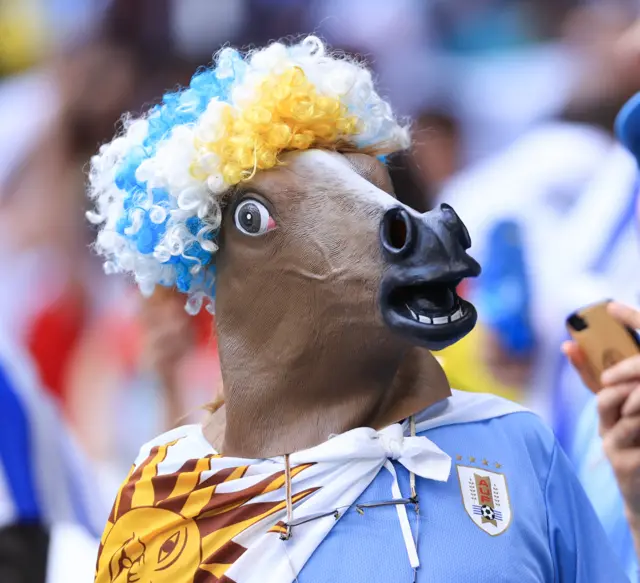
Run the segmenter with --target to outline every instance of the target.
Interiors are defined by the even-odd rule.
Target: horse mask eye
[[[242,233],[249,236],[260,236],[275,228],[276,224],[265,205],[254,199],[249,198],[241,201],[236,208],[234,215],[234,220],[236,228]]]

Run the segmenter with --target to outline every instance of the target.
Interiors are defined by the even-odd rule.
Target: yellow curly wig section
[[[320,95],[300,67],[294,66],[279,75],[267,77],[257,88],[255,99],[239,112],[228,105],[223,112],[221,137],[216,142],[196,142],[196,147],[201,154],[214,154],[219,158],[222,177],[229,184],[236,184],[253,176],[257,171],[275,167],[278,163],[278,155],[284,151],[303,150],[311,148],[334,148],[358,132],[358,121],[356,117],[350,116],[345,105],[338,99]],[[200,178],[206,178],[206,172],[194,166],[191,173]]]

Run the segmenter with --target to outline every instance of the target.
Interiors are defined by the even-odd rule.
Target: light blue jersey
[[[628,581],[595,513],[569,462],[552,435],[533,413],[521,412],[487,420],[439,427],[421,433],[450,455],[455,463],[449,478],[445,483],[417,478],[417,487],[420,503],[419,529],[411,506],[407,507],[413,533],[417,537],[421,565],[417,573],[417,582],[448,582],[587,583],[604,581],[611,583]],[[341,581],[370,583],[383,582],[410,583],[413,578],[395,508],[389,506],[364,509],[364,516],[351,509],[340,519],[306,564],[299,577],[299,583],[330,583]],[[382,470],[359,499],[357,504],[390,500],[391,473]],[[500,507],[500,512],[485,509],[485,505],[467,503],[469,496],[482,496],[482,476],[491,475],[489,506]],[[394,462],[403,497],[410,494],[409,474],[403,466]]]
[[[638,571],[638,562],[636,557],[632,535],[624,514],[624,503],[614,473],[603,451],[601,438],[598,433],[598,418],[596,400],[592,399],[585,409],[579,423],[572,457],[579,477],[587,494],[591,500],[610,542],[626,571],[630,580],[634,583],[640,582]]]

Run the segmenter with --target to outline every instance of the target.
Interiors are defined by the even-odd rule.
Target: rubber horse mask
[[[174,286],[187,295],[187,310],[215,309],[225,398],[224,413],[212,423],[209,440],[225,457],[264,458],[297,452],[325,442],[329,436],[360,427],[380,429],[414,414],[450,394],[446,378],[429,350],[438,350],[460,339],[475,326],[476,310],[454,293],[461,279],[479,274],[479,266],[466,252],[470,245],[468,233],[453,209],[445,205],[421,215],[396,199],[382,156],[409,145],[408,131],[395,119],[389,105],[374,92],[370,72],[356,63],[330,56],[318,39],[311,37],[290,48],[277,43],[243,57],[231,48],[220,52],[215,67],[198,72],[187,89],[170,95],[141,119],[127,121],[124,133],[105,146],[92,162],[91,193],[97,209],[89,218],[101,225],[96,248],[106,257],[106,271],[132,273],[144,294],[152,293],[155,285]],[[131,567],[142,552],[134,549],[100,581],[116,581],[125,563]]]

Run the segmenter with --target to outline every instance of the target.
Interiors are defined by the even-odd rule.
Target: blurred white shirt
[[[515,142],[510,148],[453,179],[443,190],[442,199],[454,207],[468,227],[473,244],[471,252],[482,264],[486,256],[486,238],[490,227],[499,219],[515,219],[522,227],[532,295],[532,319],[539,345],[538,357],[527,404],[551,422],[555,402],[553,392],[556,388],[560,362],[560,345],[565,336],[565,318],[569,313],[585,304],[610,296],[625,300],[634,298],[635,286],[628,286],[629,263],[640,264],[640,256],[633,232],[623,234],[611,252],[612,259],[605,272],[596,276],[590,273],[590,267],[628,204],[636,178],[635,160],[607,134],[590,126],[552,121],[541,125]]]

